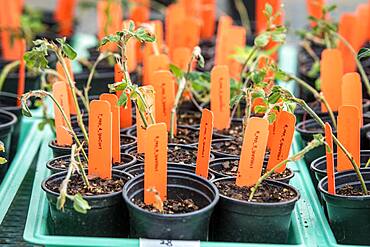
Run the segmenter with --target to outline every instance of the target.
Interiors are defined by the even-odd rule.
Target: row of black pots
[[[17,118],[13,113],[0,109],[0,141],[2,145],[3,145],[5,150],[4,152],[0,152],[0,156],[4,158],[8,161],[6,164],[0,164],[0,184],[3,179],[9,167],[11,154],[13,154],[12,151],[12,143],[14,130],[17,123]]]
[[[56,201],[59,194],[50,190],[46,185],[52,181],[62,180],[67,172],[56,173],[43,182],[42,187],[47,193],[50,207],[50,217],[51,229],[54,234],[88,236],[114,236],[140,238],[181,239],[186,240],[215,240],[237,242],[277,242],[282,243],[287,241],[290,224],[290,219],[295,203],[299,198],[299,192],[289,185],[274,181],[266,181],[269,185],[281,187],[292,190],[295,195],[294,199],[281,203],[260,203],[237,200],[220,195],[216,186],[212,183],[194,174],[180,170],[168,170],[168,199],[191,198],[200,209],[190,213],[176,214],[162,214],[150,212],[139,207],[133,202],[139,199],[143,201],[143,188],[144,178],[142,174],[132,179],[130,174],[115,169],[113,175],[128,180],[123,189],[123,200],[120,192],[102,196],[84,196],[91,208],[87,214],[79,214],[73,211],[72,203],[67,203],[64,214],[56,209]],[[214,182],[226,180],[231,182],[236,178],[229,177],[216,179]],[[211,228],[214,232],[209,235],[214,237],[208,239],[208,234],[210,222],[212,223]],[[212,214],[216,205],[216,211]]]

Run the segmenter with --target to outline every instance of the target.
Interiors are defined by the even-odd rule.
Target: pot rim
[[[220,193],[220,197],[227,200],[232,201],[232,202],[237,204],[244,205],[248,204],[253,206],[257,206],[272,207],[284,205],[293,204],[300,199],[301,196],[299,191],[294,187],[288,184],[279,181],[273,180],[267,180],[267,179],[264,181],[270,184],[277,185],[283,187],[287,187],[292,190],[296,193],[296,196],[292,199],[288,201],[278,202],[269,203],[263,202],[250,202],[248,201],[231,198]],[[215,183],[224,180],[234,180],[237,178],[233,177],[222,177],[224,178],[219,178],[212,181],[212,183]]]
[[[172,170],[168,170],[167,173],[167,179],[170,174],[177,175],[182,175],[186,174],[187,176],[191,176],[197,179],[201,179],[203,183],[207,184],[208,185],[210,189],[214,191],[214,198],[209,204],[202,208],[193,212],[177,214],[162,214],[158,213],[150,212],[138,206],[129,199],[127,195],[127,188],[133,183],[137,180],[144,179],[144,174],[142,174],[133,178],[125,184],[123,190],[122,194],[125,202],[126,202],[127,206],[130,206],[134,208],[142,213],[153,215],[157,217],[164,218],[177,219],[175,218],[189,217],[203,213],[203,212],[215,207],[219,200],[220,195],[218,190],[216,186],[211,182],[205,179],[204,178],[188,172],[182,171]],[[177,187],[179,186],[175,186],[173,187]]]
[[[129,181],[133,179],[132,175],[122,171],[114,169],[112,169],[112,174],[117,173],[121,173],[127,177],[128,179],[124,185],[122,189],[122,190],[115,192],[107,194],[95,195],[90,196],[82,195],[83,198],[86,199],[92,200],[97,199],[103,199],[115,196],[120,194],[121,193],[122,193],[124,187]],[[57,197],[61,194],[56,192],[55,192],[46,187],[46,182],[52,179],[58,179],[67,173],[67,171],[61,171],[63,172],[59,172],[47,177],[43,180],[41,186],[43,190],[47,193]]]
[[[0,110],[0,115],[5,115],[10,118],[12,118],[9,121],[3,124],[0,124],[0,128],[7,128],[12,126],[15,125],[18,119],[17,119],[16,115],[8,111],[1,109]]]
[[[0,98],[10,98],[15,100],[16,102],[18,98],[19,97],[15,94],[3,91],[0,91]],[[4,106],[3,105],[2,110],[13,111],[17,110],[21,110],[21,106],[14,105],[10,105],[8,106]]]
[[[324,189],[323,185],[328,183],[327,182],[328,177],[326,175],[324,178],[319,181],[318,186],[320,193],[324,194],[325,197],[329,197],[333,199],[345,199],[349,200],[356,201],[370,200],[370,195],[360,196],[348,196],[335,194],[335,195],[330,194],[327,190]],[[338,177],[336,176],[345,175],[349,175],[356,176],[355,172],[352,170],[348,170],[340,172],[335,172],[334,175],[336,179]],[[363,171],[365,173],[370,173],[370,168],[361,168],[360,171],[362,175]],[[358,181],[356,181],[356,184],[361,183]],[[337,187],[337,183],[335,186],[335,190]],[[365,184],[367,183],[367,180],[365,180]],[[368,182],[370,185],[370,181],[368,181]]]
[[[310,169],[316,173],[322,174],[326,174],[326,167],[325,170],[324,170],[317,168],[317,166],[323,163],[326,163],[326,156],[322,156],[311,162]],[[360,150],[360,157],[368,155],[370,158],[370,150]],[[333,156],[334,160],[337,160],[337,157],[338,153],[333,153]]]

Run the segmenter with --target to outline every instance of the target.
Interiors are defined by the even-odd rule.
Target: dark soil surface
[[[180,214],[193,212],[199,210],[199,206],[196,205],[192,199],[183,199],[185,200],[179,199],[169,199],[163,202],[163,210],[161,213],[158,209],[151,205],[145,205],[143,201],[139,200],[136,200],[132,199],[133,203],[134,203],[140,207],[150,212],[156,213],[169,214]]]
[[[201,113],[199,112],[192,112],[191,114],[187,113],[181,113],[177,114],[177,124],[180,125],[199,125],[201,121]]]
[[[216,167],[213,167],[212,169],[228,176],[232,176],[236,177],[237,175],[239,160],[230,160],[228,161],[224,161],[223,160],[221,169],[217,170]],[[287,169],[282,173],[273,173],[269,178],[273,180],[282,179],[283,179],[291,175],[291,171]],[[265,172],[265,167],[263,167],[262,174],[266,173]]]
[[[61,159],[59,160],[55,160],[52,164],[51,162],[52,167],[62,169],[67,169],[69,166],[70,162],[69,158],[68,160],[63,159],[63,160]],[[111,164],[114,166],[118,166],[126,164],[124,163],[126,162],[123,162],[119,163],[115,163]],[[84,167],[87,167],[87,163],[85,162],[83,162]],[[122,159],[121,160],[122,162]]]
[[[336,190],[336,192],[338,195],[349,196],[363,196],[365,195],[362,190],[361,187],[354,187],[350,185],[345,185],[345,186]],[[369,191],[368,194],[369,195],[370,195]]]
[[[73,195],[79,193],[84,196],[88,196],[108,194],[116,192],[122,191],[124,185],[126,181],[121,178],[114,178],[105,180],[97,177],[89,178],[90,188],[86,187],[83,181],[81,176],[77,175],[73,175],[68,185],[68,189],[67,190],[68,194]],[[59,190],[62,180],[55,181],[49,181],[46,183],[46,187],[54,192],[59,193]]]
[[[129,137],[125,136],[121,137],[120,141],[121,145],[127,145],[131,144],[135,142],[135,140]],[[58,147],[69,148],[72,146],[66,145],[59,145],[55,142],[57,141],[53,141],[53,143],[52,144]],[[85,142],[83,146],[87,148],[87,147]],[[80,139],[81,143],[83,140],[84,139]],[[73,142],[74,143],[75,143],[74,139]]]
[[[168,151],[168,162],[179,163],[190,164],[194,164],[196,163],[197,155],[197,150],[189,150],[176,146],[172,148],[169,148]]]
[[[288,201],[292,199],[297,196],[295,192],[287,188],[271,185],[267,183],[263,182],[258,188],[251,202],[257,202],[272,203]],[[239,200],[248,201],[251,187],[240,187],[236,185],[234,181],[220,181],[215,183],[221,194],[228,197]]]
[[[219,142],[216,142],[212,143],[212,151],[215,151],[232,155],[239,156],[241,152],[242,144],[242,137],[237,138],[232,140],[227,140]]]
[[[233,122],[230,127],[229,129],[219,130],[214,130],[215,133],[230,136],[236,138],[241,138],[243,135],[243,126],[242,122]]]
[[[177,128],[177,133],[175,137],[171,140],[169,135],[168,143],[182,144],[193,144],[198,142],[199,134],[200,133],[196,130],[189,129],[185,128]]]

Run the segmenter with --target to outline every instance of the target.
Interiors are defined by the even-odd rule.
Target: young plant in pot
[[[0,143],[0,184],[5,176],[7,169],[7,162],[6,156],[7,156],[4,144],[1,140]]]
[[[278,163],[269,171],[262,176],[261,173],[268,136],[268,123],[265,119],[251,117],[245,130],[243,148],[237,177],[227,177],[214,180],[216,186],[220,192],[220,201],[217,207],[212,220],[213,225],[212,239],[218,241],[242,242],[277,243],[283,244],[287,242],[292,213],[295,204],[299,197],[299,192],[293,187],[283,183],[271,180],[266,180],[270,175],[290,161],[295,161],[299,159],[310,150],[324,143],[323,136],[318,136],[303,149],[299,152],[289,158]]]
[[[208,240],[208,230],[210,218],[219,196],[216,187],[205,179],[192,173],[172,170],[167,170],[166,147],[167,149],[167,126],[163,123],[148,126],[146,133],[147,148],[145,151],[145,161],[144,174],[136,177],[126,184],[123,195],[129,209],[131,229],[130,236],[135,237],[162,239],[203,240]]]

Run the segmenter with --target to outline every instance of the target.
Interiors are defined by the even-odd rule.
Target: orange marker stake
[[[211,87],[210,91],[211,105],[211,109],[215,116],[215,120],[214,125],[216,129],[220,130],[229,128],[230,122],[230,81],[229,70],[227,66],[223,65],[218,65],[213,68],[211,72]]]
[[[333,195],[336,194],[335,189],[335,177],[334,172],[335,174],[334,168],[334,164],[333,151],[334,153],[333,144],[332,131],[331,126],[327,123],[325,123],[325,138],[326,142],[329,147],[326,146],[326,158],[327,166],[328,186],[328,192]],[[330,148],[330,150],[327,149]]]
[[[121,147],[120,132],[120,108],[118,105],[118,99],[116,95],[107,93],[105,93],[100,95],[99,99],[102,100],[108,101],[110,104],[112,116],[112,159],[113,163],[120,163],[121,161],[121,150],[120,145]]]
[[[158,123],[163,122],[167,124],[168,131],[170,131],[171,117],[171,111],[174,105],[175,97],[175,82],[174,78],[170,72],[165,70],[161,70],[154,72],[152,84],[154,88],[156,96],[155,96],[156,120]],[[176,133],[176,128],[175,131]]]
[[[54,106],[54,111],[56,131],[56,136],[57,144],[63,146],[61,145],[65,145],[69,146],[72,145],[72,136],[69,134],[67,124],[64,119],[62,114],[59,110],[55,103]],[[70,120],[70,114],[69,109],[68,96],[67,85],[63,82],[60,81],[53,84],[53,95],[56,100],[60,105],[65,113],[68,120],[69,122]]]
[[[136,120],[137,140],[137,152],[139,153],[143,153],[145,152],[146,142],[146,130],[145,130],[143,122],[140,116],[140,112],[136,106]],[[144,95],[147,105],[148,103],[149,108],[154,116],[155,116],[155,99],[154,94],[146,94]],[[145,115],[148,125],[154,124],[156,124],[151,121],[149,114],[146,117]],[[145,90],[150,91],[154,91],[154,88],[151,86],[145,86]]]
[[[307,9],[309,17],[310,16],[312,16],[317,18],[320,19],[323,17],[322,14],[323,8],[325,4],[325,0],[306,0]],[[313,27],[316,26],[316,23],[311,21],[310,23],[312,28]]]
[[[271,170],[275,166],[281,162],[287,159],[289,155],[289,153],[293,139],[296,119],[294,115],[286,111],[282,111],[278,116],[278,118],[276,121],[276,132],[275,139],[272,143],[269,160],[267,166],[267,170]],[[277,173],[281,173],[285,171],[286,167],[286,164],[276,170]]]
[[[178,4],[172,4],[168,6],[166,10],[165,27],[166,31],[165,35],[167,47],[168,47],[170,56],[173,57],[172,53],[173,51],[176,47],[175,43],[176,37],[176,26],[183,21],[186,15],[185,10],[182,5],[177,3]]]
[[[130,97],[127,102],[126,108],[122,106],[121,108],[120,106],[120,128],[127,128],[132,126],[132,103],[130,99]],[[117,64],[115,64],[114,69],[114,81],[117,82],[121,82],[123,79],[123,73],[121,70],[119,65]],[[117,91],[116,94],[118,98],[120,97],[123,92],[121,91]]]
[[[169,70],[169,58],[168,56],[164,54],[156,55],[153,54],[148,57],[147,70],[147,79],[148,80],[144,81],[144,85],[150,85],[153,80],[153,75],[155,71],[162,70]]]
[[[227,36],[228,38],[227,32],[232,25],[233,21],[230,16],[222,16],[219,18],[219,22],[218,26],[216,39],[215,54],[215,65],[227,65]]]
[[[76,3],[78,1],[74,0],[59,0],[57,6],[56,11],[54,14],[54,16],[58,23],[59,27],[59,34],[63,36],[69,36],[72,34],[73,28],[73,22]]]
[[[126,54],[127,58],[127,68],[130,73],[136,70],[137,66],[137,62],[136,51],[137,41],[134,39],[130,39],[127,44]],[[128,29],[130,21],[129,22],[128,20],[123,22],[123,28]]]
[[[277,134],[277,121],[275,120],[274,122],[269,125],[269,132],[268,143],[267,145],[270,150],[272,147],[272,145],[276,138]],[[280,112],[275,110],[272,111],[275,112],[276,116],[276,119],[279,119],[279,116]]]
[[[137,24],[143,23],[148,21],[150,16],[150,8],[149,10],[150,5],[150,1],[148,0],[129,0],[130,4],[134,5],[133,6],[130,10],[129,17],[131,19]]]
[[[163,123],[160,123],[149,126],[146,132],[146,143],[147,148],[145,152],[144,173],[144,201],[146,205],[155,203],[155,193],[149,191],[147,190],[154,189],[158,192],[160,197],[162,201],[166,200],[167,194],[167,126]]]
[[[178,47],[173,50],[173,56],[171,59],[173,64],[184,71],[188,70],[187,69],[188,64],[192,55],[192,50],[186,47]]]
[[[230,72],[230,76],[238,80],[239,79],[242,68],[242,64],[233,58],[229,57],[237,53],[237,48],[241,48],[245,47],[246,39],[246,29],[242,27],[236,26],[231,26],[228,32],[227,47],[228,50],[227,59]]]
[[[76,106],[73,99],[72,91],[69,85],[67,78],[67,76],[64,71],[61,64],[58,62],[57,61],[56,68],[57,72],[63,77],[66,84],[67,85],[69,102],[70,108],[70,114],[76,115],[77,113]],[[69,74],[72,80],[73,81],[74,81],[74,77],[70,60],[66,58],[64,58],[66,63]]]
[[[357,6],[356,13],[357,17],[360,21],[359,20],[360,28],[360,45],[364,44],[367,40],[368,36],[367,34],[369,27],[370,9],[370,5],[368,4],[361,4]]]
[[[337,129],[337,135],[338,139],[344,146],[347,150],[353,157],[357,165],[360,165],[360,120],[358,116],[359,115],[357,106],[344,105],[339,108],[338,114]],[[342,150],[338,147],[337,167],[337,171],[341,171],[353,169],[350,161]]]
[[[185,18],[182,23],[177,24],[175,32],[177,37],[175,40],[175,47],[188,47],[189,49],[193,49],[194,47],[199,45],[200,39],[201,26],[201,22],[199,19],[195,18]]]
[[[202,111],[202,115],[200,129],[199,133],[198,148],[196,164],[196,174],[205,178],[206,180],[208,177],[208,171],[210,156],[212,138],[214,117],[212,112],[207,109],[203,109]]]
[[[241,186],[253,186],[261,175],[264,157],[266,149],[268,137],[268,130],[269,124],[267,120],[261,118],[253,117],[249,119],[247,127],[244,133],[243,143],[237,177],[236,180],[236,185]]]
[[[342,94],[341,92],[342,98],[342,105],[352,105],[357,107],[359,111],[359,115],[360,125],[362,128],[363,124],[363,117],[362,96],[362,87],[360,75],[357,73],[348,73],[343,76],[342,81],[342,88],[341,86]]]
[[[89,126],[89,147],[88,159],[89,157],[88,166],[88,176],[95,176],[99,177],[103,179],[111,179],[112,161],[112,116],[110,104],[109,102],[101,100],[94,100],[90,103]]]
[[[255,10],[256,16],[256,29],[257,35],[267,29],[267,19],[263,12],[265,9],[266,2],[272,6],[273,10],[273,14],[274,14],[281,10],[281,1],[279,0],[257,0],[256,3],[256,12]],[[277,19],[275,24],[280,23],[282,23],[282,18],[280,15]]]
[[[320,76],[321,82],[321,91],[325,97],[333,111],[337,111],[342,102],[341,95],[341,88],[343,73],[343,63],[341,51],[338,49],[326,49],[322,52],[321,59],[321,70]],[[321,108],[323,112],[327,112],[326,107],[322,104]]]
[[[25,88],[25,77],[26,69],[25,62],[23,58],[23,56],[26,50],[26,43],[24,39],[23,38],[22,42],[20,58],[19,71],[18,85],[17,92],[18,97],[17,102],[17,106],[20,106],[21,103],[19,99],[21,99],[20,98],[24,92]]]
[[[215,28],[216,12],[216,8],[215,1],[213,0],[212,3],[208,4],[203,4],[201,8],[202,21],[203,23],[201,30],[201,38],[204,39],[212,39],[215,33]]]

